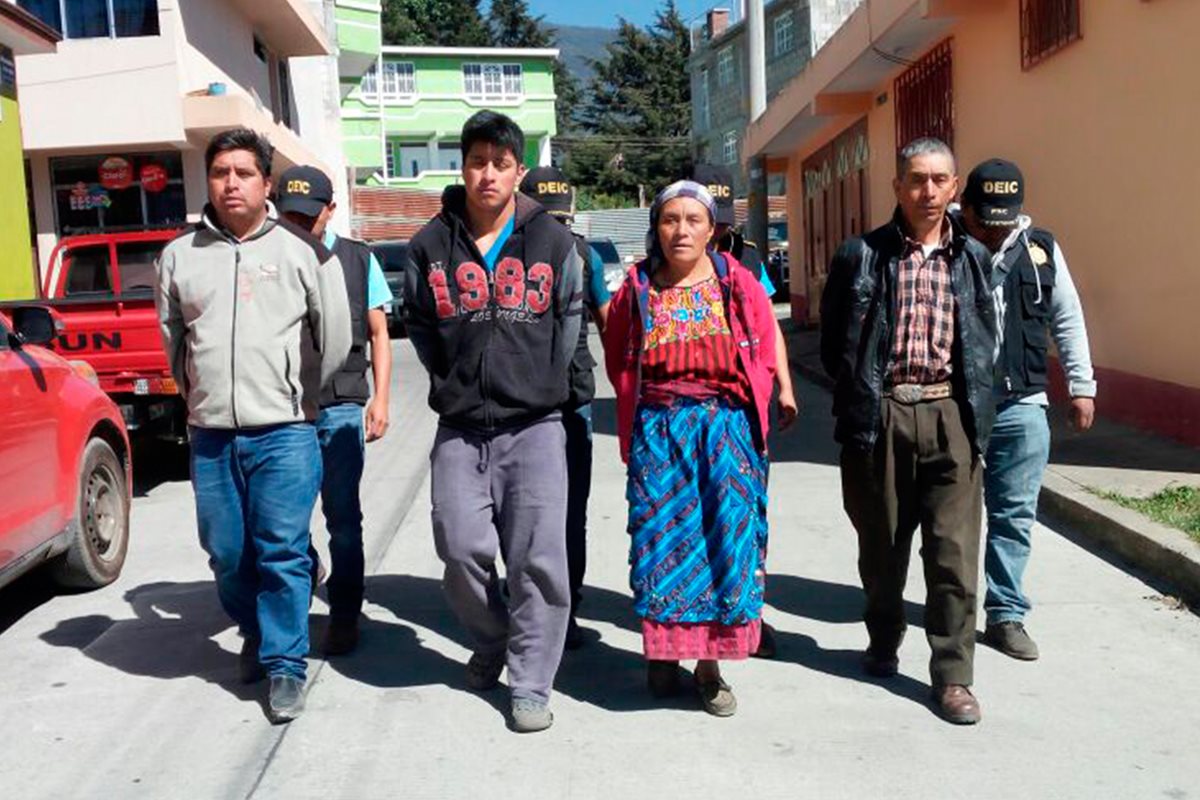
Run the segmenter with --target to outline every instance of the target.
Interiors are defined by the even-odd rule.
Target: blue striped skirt
[[[767,493],[768,459],[756,450],[747,411],[716,399],[700,400],[678,399],[671,406],[643,405],[638,408],[632,437],[627,486],[629,517],[631,580],[636,612],[643,619],[669,623],[715,623],[738,626],[761,618],[767,538]]]

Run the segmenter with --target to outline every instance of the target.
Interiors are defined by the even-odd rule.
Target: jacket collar
[[[274,228],[278,219],[278,211],[272,202],[267,200],[267,215],[259,229],[248,236],[240,240],[221,224],[214,207],[211,203],[206,204],[202,212],[201,219],[199,225],[221,238],[235,244],[247,242],[260,238]]]
[[[451,226],[455,227],[454,223],[466,230],[471,230],[468,221],[466,203],[466,188],[461,185],[453,185],[445,188],[442,197],[442,215]],[[514,216],[514,231],[519,230],[534,218],[545,213],[545,209],[535,201],[517,192],[515,196],[516,208]]]

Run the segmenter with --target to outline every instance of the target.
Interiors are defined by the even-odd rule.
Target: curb
[[[1200,609],[1200,545],[1182,532],[1155,522],[1136,512],[1094,495],[1081,485],[1057,473],[1052,463],[1045,472],[1039,499],[1039,511],[1070,528],[1070,533],[1159,582],[1166,584],[1193,609]],[[787,335],[791,367],[795,373],[829,391],[833,390],[833,382],[819,365],[807,362],[816,354],[796,352],[802,349],[795,335]]]
[[[1040,510],[1052,518],[1066,523],[1082,538],[1150,576],[1171,586],[1191,608],[1200,608],[1200,544],[1193,541],[1184,533],[1155,522],[1132,510],[1093,494],[1081,485],[1057,473],[1051,465],[1045,473],[1039,500]]]

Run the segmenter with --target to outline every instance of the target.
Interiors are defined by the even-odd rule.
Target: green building
[[[18,103],[15,55],[54,52],[60,35],[29,13],[7,0],[0,0],[0,176],[4,176],[0,183],[0,299],[24,299],[36,297],[38,292],[37,268],[33,255],[29,195]]]
[[[559,53],[554,49],[405,47],[380,46],[370,67],[359,76],[342,74],[342,133],[348,163],[357,184],[429,191],[437,191],[459,180],[461,161],[459,136],[464,121],[484,108],[506,113],[520,125],[526,135],[525,165],[532,166],[550,164],[552,137],[557,134],[552,66]],[[361,4],[347,1],[338,5],[339,37],[345,62],[346,41],[353,39],[356,47],[366,47],[366,27],[344,26],[341,18]]]

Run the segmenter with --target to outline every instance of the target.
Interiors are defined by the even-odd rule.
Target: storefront
[[[54,194],[55,225],[57,236],[106,231],[137,230],[180,226],[186,222],[187,213],[181,153],[176,150],[142,153],[121,153],[49,158],[49,165]]]

